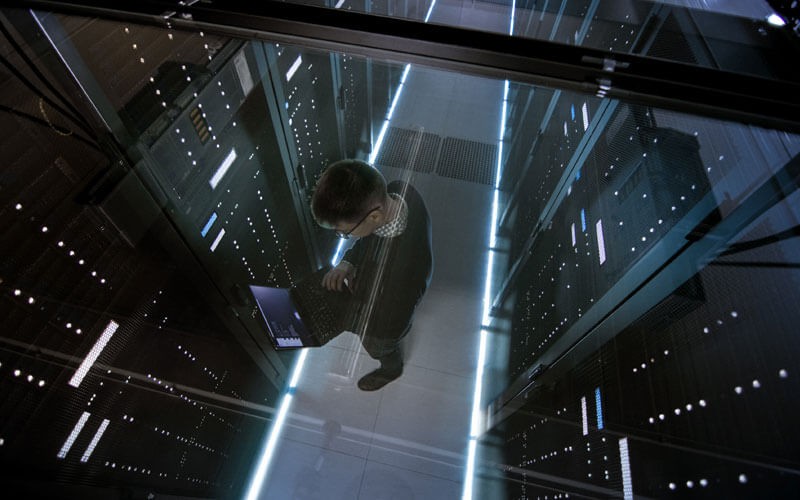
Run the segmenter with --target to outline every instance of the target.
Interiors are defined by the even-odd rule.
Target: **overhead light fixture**
[[[775,13],[774,13],[767,17],[767,22],[773,26],[782,27],[786,25],[786,22],[782,17]]]

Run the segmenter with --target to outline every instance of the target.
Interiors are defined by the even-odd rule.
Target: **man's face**
[[[365,215],[361,220],[348,222],[338,222],[333,228],[339,236],[345,235],[350,238],[360,238],[368,236],[374,232],[381,225],[382,217],[381,207],[376,207]]]

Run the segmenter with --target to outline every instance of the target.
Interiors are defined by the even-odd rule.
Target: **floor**
[[[413,182],[425,199],[432,219],[435,268],[431,286],[418,309],[405,346],[405,368],[403,376],[375,393],[361,392],[354,383],[379,364],[367,356],[355,334],[345,333],[328,346],[310,351],[261,498],[328,499],[449,499],[461,497],[474,385],[493,190],[490,186],[438,177],[434,174],[418,174]],[[412,67],[391,125],[404,128],[421,128],[437,134],[490,143],[497,141],[503,82]],[[383,171],[388,180],[399,177],[400,171]]]

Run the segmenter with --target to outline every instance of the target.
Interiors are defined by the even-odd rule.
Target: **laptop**
[[[357,301],[348,291],[341,292],[329,291],[322,286],[322,277],[331,268],[323,268],[310,275],[293,287],[289,288],[250,285],[250,289],[255,299],[273,345],[278,350],[323,346],[344,331],[350,328],[357,308]]]

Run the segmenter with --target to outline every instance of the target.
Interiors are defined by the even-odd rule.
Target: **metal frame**
[[[189,29],[201,29],[233,35],[253,37],[428,65],[465,72],[595,94],[604,86],[603,96],[643,104],[800,132],[800,83],[774,80],[628,54],[623,54],[449,26],[424,24],[418,21],[384,17],[349,11],[272,1],[252,2],[233,0],[224,3],[147,1],[115,3],[112,9],[99,0],[76,3],[41,0],[19,0],[10,2],[11,6],[69,12],[93,16],[119,18]]]

